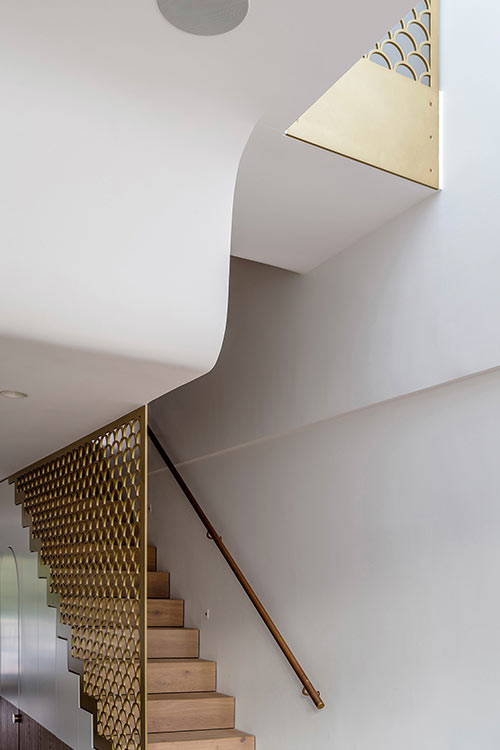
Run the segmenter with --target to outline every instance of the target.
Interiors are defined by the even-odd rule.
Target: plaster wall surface
[[[233,260],[228,327],[220,359],[212,372],[152,404],[153,425],[328,705],[324,712],[316,712],[218,553],[156,457],[152,455],[150,540],[158,546],[160,567],[171,570],[173,595],[186,598],[187,625],[201,626],[202,656],[219,660],[219,689],[237,696],[237,725],[257,735],[260,750],[324,750],[497,750],[500,740],[497,699],[500,682],[499,532],[500,356],[500,247],[497,233],[500,106],[491,94],[497,49],[492,35],[471,35],[471,8],[464,0],[442,0],[441,33],[443,190],[304,276],[239,260]],[[473,8],[477,28],[498,27],[500,9],[491,2]]]
[[[500,576],[500,507],[497,496],[500,485],[500,372],[493,372],[315,424],[292,434],[194,462],[181,470],[216,527],[328,705],[319,713],[300,692],[301,686],[214,545],[207,540],[204,529],[165,471],[150,476],[150,541],[158,546],[159,567],[171,571],[172,596],[186,598],[186,625],[201,627],[201,656],[218,660],[218,688],[237,697],[236,726],[256,734],[259,750],[423,750],[497,750],[500,743],[498,696],[500,681],[500,601],[498,595]]]
[[[354,35],[339,33],[332,45],[332,30],[338,27],[339,13],[336,4],[316,0],[306,14],[301,0],[254,0],[245,21],[230,33],[207,37],[184,33],[163,19],[156,1],[115,0],[69,3],[62,0],[3,0],[0,33],[0,92],[4,103],[0,144],[1,265],[0,324],[0,388],[28,393],[29,399],[14,417],[10,406],[0,406],[0,479],[209,370],[219,354],[225,328],[234,188],[240,159],[251,132],[263,121],[279,141],[285,128],[350,66],[394,18],[406,11],[406,0],[384,0],[375,5],[364,0],[353,0],[342,7],[342,25],[357,27]]]
[[[464,0],[441,0],[442,190],[307,274],[298,275],[241,261],[233,263],[229,326],[218,369],[159,402],[152,413],[160,429],[168,424],[166,437],[175,436],[174,450],[179,461],[189,460],[356,409],[500,366],[500,339],[497,322],[500,318],[500,243],[498,231],[500,103],[493,94],[497,49],[495,35],[470,34],[471,6]],[[499,28],[500,6],[489,1],[474,7],[474,22],[481,28]]]

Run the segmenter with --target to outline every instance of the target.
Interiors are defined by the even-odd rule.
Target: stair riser
[[[147,551],[147,567],[148,571],[156,571],[156,565],[157,561],[156,548],[152,546],[148,546]]]
[[[197,630],[165,630],[153,628],[148,628],[148,657],[152,659],[157,658],[197,658],[199,654],[199,635]]]
[[[187,699],[163,701],[148,701],[148,732],[168,732],[228,728],[234,728],[234,699],[229,697],[208,699]]]
[[[147,671],[148,687],[148,693],[170,693],[193,692],[208,692],[216,690],[216,662],[174,662],[168,663],[161,662],[159,663],[149,662]]]
[[[213,739],[206,738],[196,739],[176,735],[176,739],[170,738],[166,741],[148,743],[149,750],[255,750],[255,737],[242,735],[242,736],[222,738],[218,737]]]
[[[157,600],[153,599],[148,599],[147,606],[147,621],[149,627],[182,627],[184,622],[184,602],[180,600],[161,599]]]
[[[148,572],[147,590],[149,598],[169,598],[170,592],[170,587],[169,572]]]

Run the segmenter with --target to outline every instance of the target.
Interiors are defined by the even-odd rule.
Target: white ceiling
[[[241,154],[257,122],[275,131],[278,170],[281,132],[322,93],[407,9],[407,0],[331,2],[313,0],[306,5],[298,0],[254,0],[245,21],[236,30],[218,37],[196,37],[177,30],[163,19],[154,0],[89,0],[83,4],[64,0],[3,0],[0,30],[0,90],[2,97],[0,200],[1,207],[0,388],[29,392],[27,401],[0,400],[0,478],[131,409],[208,370],[217,357],[224,332],[234,185]],[[235,250],[253,241],[240,196],[237,215],[245,228]],[[294,154],[307,154],[301,144],[293,143]],[[249,175],[263,160],[257,151]],[[318,155],[312,147],[306,152],[319,164]],[[326,224],[317,245],[325,246]],[[301,244],[292,253],[311,252]],[[248,211],[255,215],[258,208],[249,201]],[[269,221],[268,232],[278,236]],[[296,235],[309,236],[310,228]],[[251,182],[246,189],[253,199]]]

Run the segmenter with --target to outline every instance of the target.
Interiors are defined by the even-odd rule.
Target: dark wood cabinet
[[[0,746],[2,750],[20,750],[20,723],[13,723],[12,717],[16,710],[12,705],[2,698],[0,698]]]
[[[9,702],[0,697],[0,750],[73,750],[29,716],[21,712],[21,723],[14,723],[12,717],[16,710]]]

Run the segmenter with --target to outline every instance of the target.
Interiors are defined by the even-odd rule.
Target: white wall
[[[233,261],[228,329],[221,356],[213,372],[155,402],[151,410],[152,422],[328,704],[324,712],[315,712],[240,589],[164,471],[151,475],[151,542],[158,544],[160,564],[172,572],[173,594],[186,598],[188,625],[202,625],[202,655],[219,661],[219,689],[237,695],[237,726],[256,733],[260,750],[324,750],[496,750],[500,744],[498,709],[500,670],[499,630],[500,434],[500,249],[498,238],[500,108],[491,86],[497,53],[494,35],[470,34],[470,6],[463,0],[441,0],[441,62],[443,99],[443,190],[305,276],[242,261]],[[473,9],[477,28],[498,28],[500,7],[489,1]]]
[[[2,560],[11,558],[10,546],[14,551],[18,566],[20,582],[20,699],[18,703],[16,682],[5,673],[5,644],[0,642],[0,694],[50,731],[74,750],[90,750],[92,743],[91,715],[79,708],[79,678],[67,670],[67,641],[56,637],[56,609],[47,607],[47,580],[38,578],[38,554],[29,552],[29,529],[22,529],[20,506],[14,505],[14,486],[2,481],[0,485],[1,526],[0,531],[0,556]]]
[[[500,682],[500,600],[498,596],[500,569],[500,461],[500,372],[493,372],[332,419],[285,436],[184,466],[183,473],[328,704],[320,713],[300,693],[299,684],[198,521],[165,472],[153,473],[150,484],[152,511],[149,539],[158,546],[160,567],[171,570],[173,595],[186,598],[187,625],[201,626],[201,656],[218,660],[220,690],[237,696],[237,727],[256,733],[260,750],[325,750],[471,750],[497,750],[500,743],[498,693]],[[211,619],[202,619],[208,607]]]
[[[492,93],[498,43],[494,34],[470,34],[470,4],[463,0],[441,0],[441,55],[443,190],[305,276],[234,263],[232,283],[236,321],[228,333],[231,343],[230,365],[194,383],[158,406],[158,420],[172,425],[177,458],[184,460],[290,429],[500,365],[500,339],[496,322],[500,317],[500,247],[498,233],[500,103]],[[479,29],[500,27],[500,5],[490,1],[474,7],[474,22]],[[208,381],[211,398],[206,398]]]
[[[8,407],[0,407],[0,422],[5,417],[9,426],[0,432],[0,477],[4,477],[210,369],[218,356],[225,327],[234,187],[241,155],[252,130],[264,119],[278,141],[288,125],[338,77],[406,7],[407,0],[351,1],[342,7],[342,24],[356,28],[356,35],[342,34],[332,46],[331,30],[339,21],[337,5],[317,0],[313,13],[304,14],[303,0],[255,0],[244,22],[230,33],[208,37],[184,33],[165,21],[155,0],[87,0],[81,3],[62,0],[2,0],[0,32],[0,94],[4,103],[0,147],[1,262],[0,295],[0,389],[22,390],[30,395],[19,418],[10,418]]]

